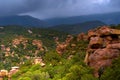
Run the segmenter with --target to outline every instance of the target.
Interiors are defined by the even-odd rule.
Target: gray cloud
[[[40,7],[42,7],[38,5],[42,5],[39,3],[43,1],[35,0],[2,0],[4,1],[0,1],[0,16],[14,15],[18,14],[23,13],[34,11]]]
[[[0,2],[0,16],[4,16],[11,15],[22,14],[20,15],[26,14],[36,17],[44,19],[44,18],[61,17],[73,16],[86,15],[91,14],[102,13],[111,12],[120,11],[120,4],[119,6],[120,0],[6,0],[2,1],[2,0]]]

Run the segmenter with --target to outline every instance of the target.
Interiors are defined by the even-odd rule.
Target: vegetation
[[[119,80],[120,78],[120,74],[119,76],[120,72],[120,68],[119,70],[120,64],[119,65],[120,61],[120,58],[119,58],[115,60],[114,59],[112,66],[108,67],[104,72],[103,76],[102,77],[103,80]]]
[[[76,41],[77,36],[74,36],[74,38],[69,45],[63,55],[60,55],[56,52],[55,48],[56,46],[53,37],[59,37],[61,42],[64,41],[64,40],[67,35],[66,33],[61,32],[48,29],[32,28],[27,28],[15,26],[7,26],[0,30],[1,34],[0,35],[0,41],[1,39],[0,45],[5,45],[5,47],[10,47],[11,51],[10,53],[14,52],[14,57],[12,56],[5,56],[5,52],[4,50],[0,50],[0,69],[5,69],[10,70],[12,66],[19,66],[20,68],[20,69],[17,73],[12,76],[12,80],[98,80],[98,78],[95,78],[93,75],[93,70],[83,62],[85,56],[86,50],[88,43],[88,41]],[[117,59],[113,61],[113,65],[108,68],[104,71],[104,73],[101,78],[101,80],[119,80],[120,78],[119,73],[120,75],[120,68],[119,70],[120,64],[120,58]],[[42,57],[43,60],[45,64],[45,66],[43,67],[39,64],[33,64],[33,60],[36,55],[34,54],[33,54],[37,48],[35,45],[32,45],[32,40],[37,39],[43,41],[43,46],[47,48],[48,49],[44,52],[40,51],[37,56],[38,57]],[[12,40],[19,36],[21,35],[28,39],[27,48],[24,49],[23,46],[25,45],[21,44],[16,47],[18,48],[13,47],[12,42]],[[32,34],[28,33],[27,29],[32,31]],[[24,56],[29,56],[32,58],[28,59]],[[71,46],[71,44],[75,44],[76,45],[75,47]],[[113,28],[120,28],[119,24],[117,27],[113,26],[115,27]],[[19,63],[24,62],[24,64],[21,64]]]

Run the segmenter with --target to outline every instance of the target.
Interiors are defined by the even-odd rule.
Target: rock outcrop
[[[8,70],[0,70],[0,80],[4,80],[6,76],[8,79],[6,80],[11,80],[11,76],[9,71],[8,73]]]
[[[44,63],[42,58],[40,57],[38,57],[34,59],[34,63],[32,64],[40,64],[42,68],[43,67],[45,66],[45,63]]]
[[[120,30],[114,29],[109,28],[111,27],[104,26],[103,27],[88,31],[88,37],[89,43],[86,56],[84,62],[85,60],[86,65],[87,64],[94,69],[94,74],[97,78],[98,76],[98,72],[100,68],[104,68],[111,65],[112,64],[112,60],[113,60],[118,57],[120,56],[120,36],[119,38],[120,34]]]
[[[65,41],[65,42],[60,43],[58,40],[60,39],[57,37],[56,36],[55,41],[57,45],[56,50],[58,54],[62,55],[64,51],[65,51],[67,47],[70,43],[73,38],[73,36],[69,35],[68,35]]]
[[[8,71],[6,70],[0,70],[0,80],[4,80],[5,79],[3,78],[8,76]]]
[[[27,30],[29,34],[32,34],[33,32],[31,30]]]
[[[85,33],[80,33],[79,35],[78,33],[77,40],[77,41],[84,40],[86,41],[88,37]]]
[[[36,40],[36,39],[32,41],[32,44],[36,46],[37,48],[37,50],[44,51],[42,41],[40,40]]]
[[[19,71],[19,67],[17,66],[13,66],[15,67],[11,67],[11,70],[9,72],[10,75],[12,75]]]
[[[16,38],[12,41],[13,48],[14,46],[16,49],[18,45],[22,44],[24,47],[25,50],[28,40],[29,39],[22,37],[24,36],[20,36]]]

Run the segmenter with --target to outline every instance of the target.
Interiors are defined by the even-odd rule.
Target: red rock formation
[[[95,72],[94,74],[97,78],[98,76],[98,70],[102,67],[110,66],[112,62],[112,60],[116,58],[120,55],[120,51],[117,49],[108,49],[104,48],[106,49],[100,49],[96,50],[93,54],[90,54],[89,59],[89,67],[90,65],[93,69],[94,67],[94,72]]]
[[[95,36],[97,37],[91,37],[90,39],[89,46],[92,48],[96,48],[94,49],[98,48],[101,48],[103,43],[103,39],[99,37]]]
[[[32,44],[38,47],[36,48],[41,51],[44,51],[42,41],[40,40],[34,40],[33,39]]]
[[[114,44],[108,44],[107,47],[109,49],[119,49],[120,51],[120,43],[116,43]]]
[[[9,75],[12,75],[19,71],[19,67],[15,66],[13,67],[11,67],[11,69],[9,73]]]
[[[86,41],[88,38],[88,36],[83,33],[79,33],[81,34],[78,34],[77,39],[77,41],[84,40]]]
[[[55,42],[58,46],[59,42],[59,38],[58,37],[54,37]]]
[[[40,64],[43,68],[46,64],[42,61],[44,60],[40,57],[38,57],[34,59],[34,63],[32,64]]]
[[[57,45],[56,49],[57,53],[59,53],[61,56],[62,54],[66,49],[67,45],[64,43],[60,43],[62,44]]]
[[[6,70],[0,70],[0,80],[4,80],[5,79],[3,78],[8,76],[8,71]]]
[[[103,27],[92,30],[91,29],[88,33],[88,36],[90,41],[89,42],[87,53],[84,61],[90,66],[94,69],[94,74],[97,78],[98,76],[98,70],[102,67],[106,67],[111,65],[112,64],[112,60],[113,60],[118,57],[120,56],[120,40],[119,36],[120,34],[120,30],[112,29],[110,27],[104,26]]]
[[[1,50],[5,51],[3,50],[5,50],[5,45],[1,45]]]
[[[98,33],[101,35],[110,35],[112,33],[112,29],[111,29],[108,27],[105,26],[101,27],[98,31]]]
[[[88,38],[96,36],[100,36],[99,35],[96,31],[97,30],[89,30],[88,33]]]
[[[56,36],[55,41],[57,45],[56,49],[57,53],[60,53],[58,54],[62,55],[64,51],[65,51],[67,47],[70,43],[73,38],[73,36],[69,35],[68,35],[65,41],[65,42],[60,43],[58,40],[60,39],[57,37]]]
[[[65,41],[66,44],[69,44],[73,38],[73,36],[69,35],[68,35]]]
[[[8,75],[8,71],[6,70],[0,70],[0,74],[3,76],[7,76]]]
[[[23,44],[24,46],[24,48],[25,50],[28,40],[22,36],[20,36],[18,37],[12,41],[13,46],[14,46],[16,49],[19,44]]]

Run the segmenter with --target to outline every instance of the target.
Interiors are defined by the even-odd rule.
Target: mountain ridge
[[[12,25],[17,25],[29,27],[29,26],[40,27],[45,27],[46,25],[46,23],[42,20],[36,18],[26,15],[22,16],[14,15],[12,16],[0,17],[0,24],[1,26]]]
[[[49,29],[53,29],[54,30],[66,32],[72,34],[78,34],[82,32],[86,32],[90,29],[91,29],[102,26],[106,25],[108,25],[100,21],[88,21],[86,22],[75,24],[64,24],[52,27],[49,27]]]
[[[53,26],[63,24],[73,24],[80,23],[88,21],[95,21],[96,20],[101,21],[109,25],[112,24],[119,24],[120,23],[120,19],[119,15],[120,17],[120,12],[116,12],[112,13],[108,13],[100,14],[89,15],[77,16],[62,18],[55,18],[43,20],[47,22],[49,26]]]

